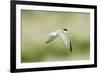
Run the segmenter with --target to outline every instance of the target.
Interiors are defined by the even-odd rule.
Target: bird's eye
[[[68,31],[67,29],[63,29],[63,30]]]

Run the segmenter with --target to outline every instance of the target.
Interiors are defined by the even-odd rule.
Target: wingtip
[[[69,51],[72,53],[72,50]]]
[[[72,46],[70,41],[70,52],[72,52]]]
[[[46,45],[48,42],[45,42]]]

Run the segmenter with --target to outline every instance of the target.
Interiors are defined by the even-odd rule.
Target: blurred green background
[[[89,13],[69,12],[62,12],[44,11],[26,10],[21,10],[21,22],[22,34],[21,39],[22,37],[21,50],[21,62],[24,63],[37,62],[54,61],[58,61],[81,60],[85,60],[90,58],[90,15]],[[72,43],[72,46],[73,50],[71,54],[68,50],[67,50],[63,41],[60,37],[59,37],[50,43],[46,44],[43,42],[47,41],[48,37],[47,36],[48,33],[55,31],[58,29],[63,29],[61,28],[65,28],[72,32],[69,34],[68,34],[70,38]]]

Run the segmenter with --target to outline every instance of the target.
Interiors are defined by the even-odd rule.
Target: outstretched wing
[[[72,51],[72,47],[71,42],[66,33],[62,32],[59,33],[59,34],[63,40],[66,47],[67,48],[71,49],[70,50],[71,53]]]
[[[56,40],[54,39],[58,36],[55,34],[49,34],[49,37],[47,41],[45,42],[46,44],[52,42],[50,41]]]

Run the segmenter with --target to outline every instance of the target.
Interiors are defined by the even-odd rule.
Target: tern
[[[69,31],[66,29],[61,29],[57,30],[54,32],[49,33],[48,35],[49,37],[47,41],[45,42],[46,44],[51,42],[57,38],[59,35],[61,37],[64,42],[66,48],[69,49],[70,52],[72,52],[72,47],[71,42],[69,38],[67,32]]]

